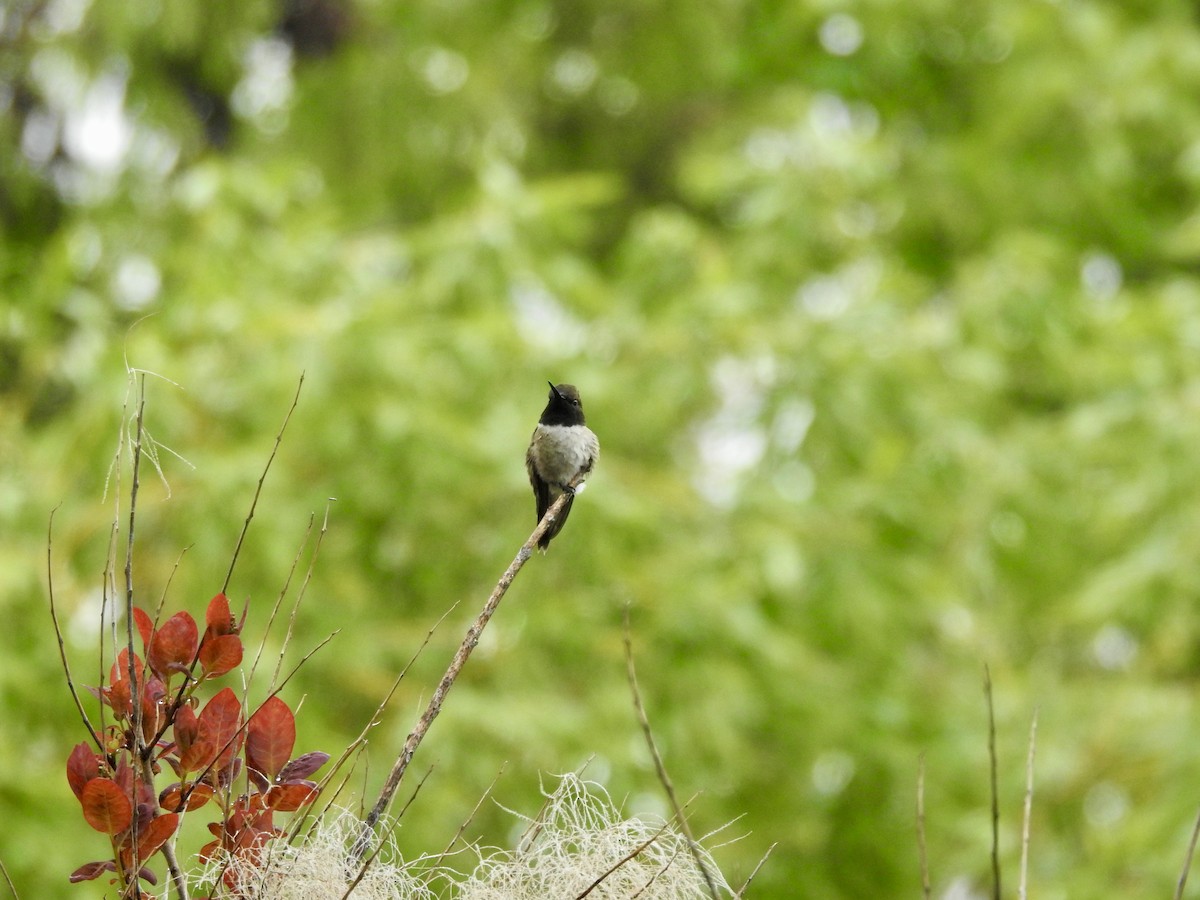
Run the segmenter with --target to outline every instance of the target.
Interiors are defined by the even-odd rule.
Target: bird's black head
[[[550,381],[549,401],[541,416],[539,423],[545,425],[582,425],[586,422],[579,393],[576,387],[570,384],[561,384],[555,385]]]

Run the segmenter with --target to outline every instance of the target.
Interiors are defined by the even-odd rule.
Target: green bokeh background
[[[927,843],[935,897],[987,891],[991,875],[985,664],[994,678],[1005,894],[1015,894],[1029,721],[1040,714],[1028,885],[1039,898],[1171,895],[1200,799],[1200,733],[1193,704],[1200,657],[1200,216],[1200,17],[1184,2],[645,2],[307,0],[231,3],[14,0],[0,14],[0,600],[7,636],[0,662],[0,856],[24,897],[102,897],[103,885],[67,886],[68,872],[105,851],[65,784],[65,757],[84,735],[65,688],[47,611],[47,517],[56,506],[52,572],[76,680],[95,684],[98,608],[112,520],[129,484],[112,466],[132,397],[128,367],[147,371],[147,421],[163,476],[144,468],[135,551],[138,602],[201,613],[221,584],[258,479],[303,371],[304,386],[229,589],[257,638],[300,553],[283,612],[290,611],[328,509],[328,526],[296,619],[286,665],[337,629],[284,693],[299,713],[299,749],[338,752],[355,736],[432,625],[457,602],[402,686],[352,787],[369,802],[472,617],[534,523],[521,457],[550,379],[577,383],[604,450],[599,470],[551,552],[523,570],[414,763],[433,770],[398,835],[405,855],[440,851],[504,765],[504,774],[467,833],[484,844],[509,845],[521,824],[497,804],[533,814],[541,781],[584,764],[630,812],[665,808],[625,684],[621,618],[629,607],[644,699],[672,776],[702,834],[732,821],[714,855],[735,885],[778,842],[749,895],[760,898],[920,896],[914,805],[919,758],[924,758]],[[285,629],[266,640],[272,666]]]

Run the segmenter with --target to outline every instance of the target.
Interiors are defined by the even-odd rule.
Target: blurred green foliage
[[[984,888],[990,880],[984,663],[995,681],[1005,879],[1015,884],[1028,722],[1040,710],[1029,879],[1038,897],[1167,895],[1178,875],[1200,792],[1200,725],[1193,719],[1200,587],[1200,217],[1200,23],[1191,5],[1165,2],[633,2],[149,2],[14,0],[0,11],[0,594],[10,647],[0,660],[1,857],[24,896],[99,896],[97,886],[67,887],[68,872],[104,851],[65,785],[65,757],[82,735],[60,673],[46,602],[47,516],[56,507],[52,571],[77,682],[94,683],[102,574],[114,513],[129,487],[112,458],[132,410],[127,366],[149,371],[147,417],[163,476],[144,468],[135,553],[140,603],[199,612],[223,580],[238,531],[301,372],[305,384],[229,590],[257,636],[300,554],[282,615],[287,615],[329,520],[295,623],[288,662],[338,630],[289,687],[304,749],[340,750],[358,731],[434,622],[455,603],[377,730],[356,789],[370,801],[465,627],[534,523],[521,457],[550,378],[578,384],[605,451],[597,475],[553,551],[524,570],[416,760],[435,769],[399,833],[405,853],[439,852],[504,764],[496,796],[505,807],[535,812],[540,774],[590,767],[631,809],[664,808],[625,684],[621,618],[628,605],[647,711],[697,831],[745,837],[715,851],[731,882],[740,883],[772,842],[780,844],[750,891],[756,898],[904,896],[919,892],[914,809],[918,758],[925,756],[928,855],[936,894]],[[468,833],[488,844],[508,844],[519,822],[485,803]]]

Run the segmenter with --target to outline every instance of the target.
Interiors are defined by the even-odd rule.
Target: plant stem
[[[456,653],[413,730],[409,735],[386,781],[377,801],[365,819],[361,832],[352,850],[352,860],[360,863],[370,850],[374,828],[386,811],[416,751],[441,709],[446,697],[480,639],[481,635],[519,571],[529,559],[537,542],[552,524],[572,494],[567,490],[556,499],[500,578],[480,613],[469,627]],[[573,489],[586,473],[582,473],[570,485]]]

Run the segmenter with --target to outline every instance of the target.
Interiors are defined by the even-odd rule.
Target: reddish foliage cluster
[[[283,833],[273,824],[274,813],[295,811],[316,798],[318,785],[306,779],[328,760],[328,754],[315,752],[291,759],[296,736],[294,715],[285,702],[274,695],[247,718],[236,694],[227,686],[210,698],[197,715],[197,687],[236,668],[242,661],[241,622],[234,622],[226,596],[219,594],[208,605],[204,637],[188,612],[178,612],[156,628],[146,612],[134,608],[134,619],[143,644],[145,660],[133,654],[131,679],[129,649],[121,649],[111,669],[109,684],[93,691],[116,719],[103,733],[104,748],[79,743],[68,757],[67,776],[88,824],[112,839],[113,859],[86,863],[70,875],[73,882],[91,880],[111,871],[122,885],[134,884],[138,878],[157,884],[155,873],[143,865],[173,837],[183,814],[214,802],[221,817],[208,825],[215,839],[200,849],[201,859],[209,859],[219,850],[248,855]],[[165,761],[178,779],[158,793],[153,781]],[[234,787],[244,769],[245,790],[237,794]],[[237,897],[238,887],[230,875],[224,885]],[[182,675],[182,684],[173,691],[171,682]]]

